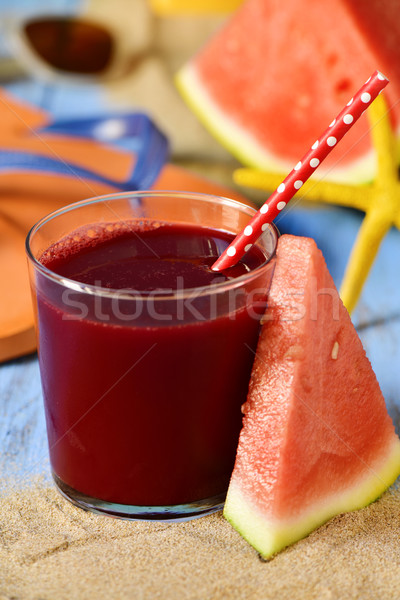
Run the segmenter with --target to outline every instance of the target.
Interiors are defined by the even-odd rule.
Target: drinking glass
[[[274,266],[277,232],[273,224],[267,228],[255,245],[263,257],[257,267],[233,279],[188,289],[179,286],[143,293],[135,291],[135,275],[132,271],[132,289],[114,290],[97,285],[89,285],[61,276],[42,264],[45,253],[63,253],[67,237],[83,245],[91,243],[102,230],[111,232],[127,226],[135,228],[154,227],[164,223],[207,228],[237,234],[255,213],[254,208],[230,199],[203,194],[184,192],[143,191],[99,197],[73,204],[44,218],[32,228],[27,239],[28,262],[35,309],[39,361],[43,392],[51,467],[55,483],[62,494],[76,505],[99,513],[133,519],[184,520],[222,509],[234,462],[241,422],[241,406],[245,401],[260,327]]]

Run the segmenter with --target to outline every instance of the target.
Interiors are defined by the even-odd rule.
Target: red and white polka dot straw
[[[377,96],[390,81],[381,73],[376,70],[342,110],[325,131],[293,169],[263,205],[242,232],[237,235],[233,241],[212,266],[213,271],[220,271],[235,265],[240,259],[251,247],[266,228],[285,207],[290,200],[326,157]]]

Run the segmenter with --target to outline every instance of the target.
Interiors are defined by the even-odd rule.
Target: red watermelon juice
[[[157,220],[152,218],[94,222],[78,227],[45,249],[39,256],[34,285],[36,301],[39,357],[52,471],[55,481],[62,493],[75,503],[88,509],[128,518],[189,518],[221,507],[233,467],[241,421],[241,406],[245,399],[259,331],[259,319],[265,307],[272,267],[265,249],[256,245],[237,266],[224,273],[215,273],[209,268],[234,237],[234,233],[197,223]]]

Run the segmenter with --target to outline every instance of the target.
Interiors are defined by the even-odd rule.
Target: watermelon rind
[[[268,172],[280,172],[289,173],[293,168],[295,164],[273,155],[242,127],[225,113],[222,108],[216,103],[208,92],[206,84],[199,78],[194,61],[186,64],[178,72],[175,77],[176,86],[187,104],[202,123],[221,144],[244,165]],[[357,160],[352,161],[350,165],[343,167],[339,164],[325,168],[323,164],[319,166],[313,177],[317,179],[333,179],[339,183],[367,183],[372,180],[376,169],[376,160],[375,153],[372,149]],[[309,150],[305,146],[304,154]],[[334,168],[334,176],[331,174]]]
[[[377,499],[395,482],[400,473],[400,442],[399,438],[393,438],[382,458],[375,464],[370,466],[368,476],[361,478],[345,490],[309,507],[306,512],[300,512],[297,518],[286,520],[269,520],[242,491],[240,483],[233,478],[230,484],[223,513],[225,517],[238,532],[257,550],[264,559],[269,559],[284,548],[305,537],[318,527],[339,514],[353,511],[363,508]]]

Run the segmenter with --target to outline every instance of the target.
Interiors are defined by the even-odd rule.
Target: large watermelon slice
[[[287,173],[319,136],[372,72],[378,68],[392,81],[386,94],[390,106],[400,98],[400,24],[398,0],[284,0],[247,0],[221,29],[177,74],[177,84],[183,95],[202,121],[228,149],[245,164],[268,171]],[[375,159],[368,130],[368,119],[364,115],[319,168],[315,176],[341,181],[370,181],[375,171]],[[395,128],[400,128],[400,103],[392,111]]]
[[[321,253],[312,239],[283,235],[279,241],[276,267],[253,368],[247,401],[243,407],[244,419],[235,462],[223,515],[266,558],[301,538],[335,515],[361,508],[374,500],[395,481],[400,472],[400,441],[396,435],[376,378],[348,314],[339,297]]]

